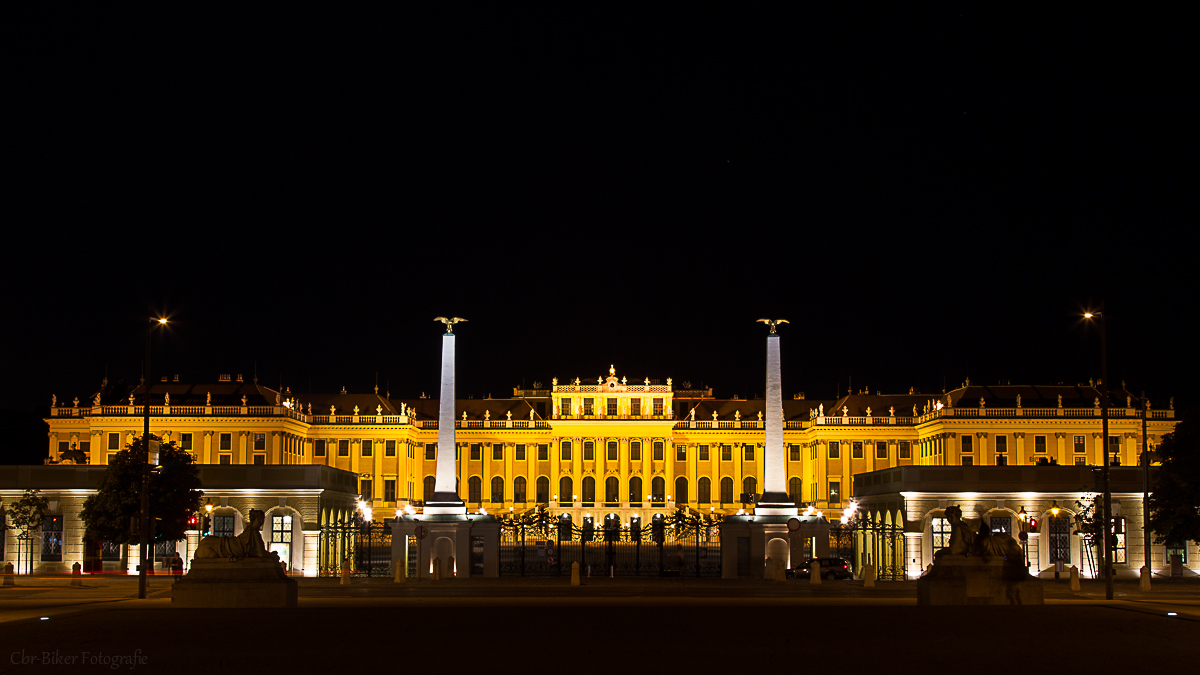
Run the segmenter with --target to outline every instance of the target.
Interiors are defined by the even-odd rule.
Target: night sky
[[[50,397],[88,399],[103,379],[137,379],[147,315],[166,311],[174,327],[155,343],[154,372],[201,382],[236,373],[296,392],[389,390],[394,397],[437,393],[440,315],[467,317],[458,332],[459,395],[504,396],[523,383],[616,373],[714,387],[717,397],[763,394],[765,318],[782,318],[784,393],[831,398],[837,389],[939,392],[963,383],[1077,383],[1099,375],[1099,339],[1078,317],[1083,308],[1107,301],[1110,381],[1145,391],[1157,407],[1194,400],[1196,288],[1193,199],[1196,183],[1192,50],[1168,17],[1093,17],[1049,3],[1033,17],[953,3],[902,10],[805,3],[750,15],[740,4],[703,16],[697,6],[666,16],[620,15],[606,5],[584,9],[444,8],[351,15],[276,7],[258,14],[155,14],[36,7],[13,17],[7,158],[1,409],[26,433],[0,463],[45,455],[44,424]]]

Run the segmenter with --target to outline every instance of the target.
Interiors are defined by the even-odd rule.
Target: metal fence
[[[903,581],[907,579],[906,575],[903,527],[884,523],[874,513],[865,513],[856,518],[849,524],[840,524],[832,526],[829,533],[830,554],[850,561],[857,576],[862,574],[863,565],[874,564],[876,580],[885,581]]]
[[[577,525],[565,516],[554,517],[544,510],[502,520],[499,560],[501,576],[557,576],[570,574],[573,563],[578,562],[582,576],[656,576],[669,577],[721,575],[721,553],[717,527],[719,520],[678,511],[670,515],[657,514],[645,527],[637,520],[622,524],[614,517],[596,524],[590,518]]]
[[[385,521],[372,521],[364,523],[356,519],[332,523],[321,528],[320,539],[319,573],[323,576],[338,576],[345,570],[352,576],[365,577],[391,577],[392,536],[390,524]]]

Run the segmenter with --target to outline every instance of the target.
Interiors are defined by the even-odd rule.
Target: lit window
[[[653,401],[653,416],[659,416],[663,415],[664,405],[664,399],[660,398],[654,398]]]
[[[219,436],[219,449],[222,450],[227,451],[232,449],[232,433],[221,433]]]
[[[840,481],[830,481],[829,484],[828,501],[832,503],[840,503]]]
[[[265,437],[266,437],[264,433],[253,433],[253,450],[265,450]]]
[[[899,459],[911,459],[912,455],[911,450],[911,443],[908,441],[901,441],[899,444]]]
[[[290,544],[292,541],[292,516],[288,515],[272,516],[271,531],[271,543],[279,543]]]
[[[213,535],[219,537],[235,537],[235,519],[233,515],[222,515],[218,514],[213,517]]]
[[[396,440],[386,440],[385,443],[385,457],[396,457]]]
[[[326,454],[326,440],[315,440],[314,443],[314,457],[324,457]]]
[[[676,449],[676,461],[686,461],[686,445],[682,444],[677,444]]]
[[[594,398],[585,398],[583,402],[584,404],[584,409],[583,414],[586,416],[590,416],[594,415]]]
[[[349,457],[350,444],[350,440],[338,440],[338,457]]]
[[[709,453],[710,449],[710,445],[700,445],[698,449],[698,461],[709,461],[710,459]]]
[[[180,445],[181,449],[185,450],[189,450],[193,449],[193,433],[182,433],[180,436]]]
[[[526,461],[526,444],[517,444],[515,447],[515,457],[514,457],[516,461]]]
[[[660,441],[655,441],[653,444],[653,461],[664,461],[664,443]]]
[[[117,450],[121,449],[120,442],[120,434],[115,432],[108,434],[108,450]]]
[[[1047,437],[1043,435],[1034,436],[1035,453],[1045,453],[1047,450],[1046,439]]]
[[[607,444],[607,461],[617,461],[619,457],[618,443],[615,441],[609,441]]]
[[[385,502],[396,502],[396,480],[393,479],[389,479],[384,481],[384,494],[383,498]]]
[[[641,461],[641,455],[642,445],[640,441],[632,441],[630,444],[630,461]]]
[[[610,416],[614,416],[618,415],[618,398],[608,398],[606,408],[606,415]]]
[[[860,441],[852,442],[852,458],[857,459],[863,459],[864,457],[863,443]]]
[[[637,398],[631,399],[631,416],[637,417],[641,417],[641,399]]]
[[[754,461],[755,457],[755,448],[754,444],[743,444],[744,461]]]
[[[1086,453],[1086,439],[1084,435],[1075,435],[1073,438],[1073,449],[1074,453]]]
[[[831,441],[828,443],[829,459],[840,459],[840,442],[836,441]]]
[[[495,461],[499,461],[503,460],[503,450],[504,446],[503,443],[492,443],[492,459]]]
[[[888,445],[886,441],[876,442],[876,459],[887,459],[888,455]]]
[[[561,441],[561,461],[571,461],[572,457],[572,443],[569,441]]]
[[[373,441],[364,439],[360,441],[360,456],[365,457],[371,457],[373,454]]]
[[[951,534],[951,528],[949,520],[944,517],[934,517],[932,520],[932,547],[934,552],[948,547]]]
[[[526,496],[526,478],[518,476],[514,481],[514,502],[519,503],[524,503],[527,501]]]
[[[42,521],[42,530],[41,561],[62,561],[63,536],[63,517],[59,515],[44,515]]]
[[[584,453],[583,460],[586,461],[594,461],[594,442],[590,441],[585,441],[583,448]]]

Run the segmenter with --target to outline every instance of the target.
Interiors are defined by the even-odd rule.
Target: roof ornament
[[[672,386],[672,378],[668,377],[667,380],[667,386],[670,387]]]
[[[952,399],[950,395],[948,393],[946,396],[946,407],[949,408],[953,407]]]
[[[824,414],[823,403],[820,403],[818,407],[818,415],[820,416],[824,416]]]
[[[247,405],[247,397],[248,396],[244,395],[241,397],[242,407],[246,407]]]
[[[330,409],[330,417],[335,416],[336,412],[336,406],[331,404]]]
[[[1174,410],[1174,400],[1172,396],[1169,400],[1169,409]]]
[[[381,405],[377,405],[376,411],[378,416],[382,414],[382,407]]]
[[[276,398],[275,405],[278,406],[281,404],[281,396],[279,392],[276,392]]]
[[[358,415],[359,415],[360,410],[359,406],[355,405],[353,409],[353,414],[357,416]]]
[[[1016,400],[1016,406],[1017,408],[1021,408],[1021,395],[1017,393]]]
[[[848,416],[848,406],[844,405],[842,409],[843,415],[844,416]]]
[[[891,417],[895,417],[895,407],[890,405],[889,410],[889,414]]]
[[[872,409],[869,405],[866,409],[866,416],[868,417],[872,417]]]
[[[52,394],[52,400],[51,407],[57,407],[57,399],[56,395]],[[131,397],[131,405],[132,403],[132,395]]]
[[[917,406],[914,402],[913,407],[913,417],[915,417],[919,416]]]
[[[599,385],[603,384],[603,377],[598,377],[597,380],[597,384]]]
[[[610,364],[609,375],[611,377],[615,377],[615,366],[612,364]]]
[[[966,378],[965,379],[965,386],[970,386],[970,378],[968,377]]]
[[[513,419],[512,418],[512,411],[510,410],[508,411],[506,411],[506,418],[509,420]]]
[[[695,420],[695,411],[696,411],[695,407],[694,407],[690,409],[689,414],[690,420],[693,421]]]
[[[131,393],[129,397],[129,405],[132,406],[134,405],[135,398],[133,394]]]
[[[558,383],[557,377],[553,377],[552,380],[552,386],[556,386],[555,387],[559,384]]]
[[[766,324],[770,329],[770,334],[776,334],[776,329],[779,324],[788,323],[790,322],[788,320],[780,319],[770,320],[772,319],[760,319],[755,322],[761,322]]]
[[[980,399],[980,408],[986,407],[985,406],[985,400],[982,396]]]
[[[467,412],[464,410],[462,414],[462,418],[464,421],[467,420]]]
[[[1132,397],[1127,395],[1127,408],[1132,408]]]
[[[535,417],[535,412],[533,408],[531,406],[530,411],[530,421],[534,421]]]
[[[1057,397],[1057,407],[1059,408],[1063,408],[1063,398],[1061,394],[1060,393]]]
[[[735,421],[740,421],[740,410],[735,410]]]
[[[440,321],[446,325],[446,334],[453,334],[453,325],[460,322],[464,322],[468,320],[458,317],[449,318],[438,316],[440,317],[435,317],[434,321]]]
[[[166,406],[170,406],[170,396],[168,391],[165,395],[164,404]],[[78,401],[76,397],[76,405]]]
[[[1095,397],[1094,402],[1095,409],[1100,407],[1100,401],[1099,397]]]
[[[576,377],[574,383],[577,386],[581,385],[580,384],[580,378],[578,377]]]
[[[762,422],[763,415],[762,411],[758,411],[757,415],[758,419],[758,421]]]
[[[650,380],[647,376],[644,381],[645,386],[647,386],[647,388],[650,384]]]
[[[311,400],[307,405],[307,412],[310,416],[312,413],[312,405]]]
[[[73,407],[78,407],[79,399],[77,396],[73,399]]]
[[[211,406],[211,392],[206,392],[206,406]]]
[[[718,414],[716,410],[715,409],[712,413],[712,417],[715,423],[716,420],[717,422],[718,416]]]
[[[485,421],[490,421],[490,410],[485,410],[485,415],[484,417]]]
[[[99,406],[100,404],[100,400],[101,396],[100,392],[98,392],[94,395],[93,400],[93,407]]]

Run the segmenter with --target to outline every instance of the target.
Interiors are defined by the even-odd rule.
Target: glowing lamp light
[[[168,320],[165,318],[161,318],[157,319],[157,321],[160,325],[164,325],[168,323]]]
[[[577,501],[578,500],[578,496],[579,495],[575,494],[571,497],[573,497],[573,501]]]
[[[368,522],[372,520],[372,509],[370,505],[366,502],[362,500],[359,500],[357,506],[358,510],[362,513],[364,520]]]
[[[1094,314],[1090,312],[1087,312],[1083,314],[1084,318],[1089,319],[1093,318]]]
[[[512,512],[514,511],[514,507],[510,506],[509,508],[510,512]]]
[[[1056,518],[1060,512],[1060,506],[1059,508],[1055,499],[1051,506],[1050,511]]]

